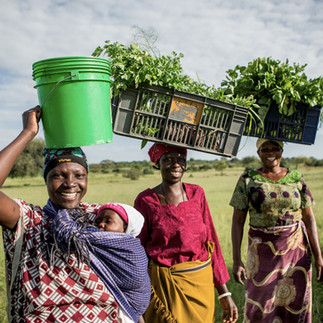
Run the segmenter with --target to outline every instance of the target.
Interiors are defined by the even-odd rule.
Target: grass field
[[[230,274],[232,270],[231,229],[231,223],[232,209],[229,205],[229,201],[236,182],[239,176],[243,170],[238,168],[233,168],[224,170],[224,175],[222,176],[214,171],[187,173],[184,178],[184,182],[194,183],[200,185],[204,188],[209,205],[212,214],[224,257]],[[137,194],[148,187],[153,187],[160,183],[160,175],[156,170],[156,174],[147,175],[135,181],[124,178],[119,175],[105,174],[90,174],[89,179],[88,192],[83,201],[101,203],[109,201],[126,203],[132,205]],[[34,204],[44,205],[47,200],[47,192],[42,178],[32,178],[30,179],[8,179],[5,184],[3,191],[11,197],[18,197]],[[316,216],[320,239],[322,249],[323,246],[323,168],[302,168],[300,169],[304,175],[308,185],[316,202],[313,208]],[[313,278],[313,323],[323,322],[323,286],[319,285]],[[0,253],[0,322],[6,322],[5,305],[6,294],[5,287],[4,254],[1,242]],[[240,318],[238,322],[242,322],[242,318],[244,299],[244,288],[233,281],[233,277],[227,284],[239,309]],[[245,258],[247,247],[246,235],[245,233],[242,249],[242,253]],[[216,301],[217,321],[220,322],[221,309]],[[247,232],[247,225],[244,231]],[[315,276],[315,269],[312,275]]]

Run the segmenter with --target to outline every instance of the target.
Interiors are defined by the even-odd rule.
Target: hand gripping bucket
[[[91,57],[76,56],[74,57],[63,57],[46,59],[36,62],[32,65],[33,71],[33,78],[36,83],[35,88],[37,89],[39,102],[42,108],[42,121],[44,130],[45,142],[47,148],[64,148],[93,145],[106,143],[112,141],[112,131],[110,89],[110,80],[111,72],[110,63],[107,59]]]

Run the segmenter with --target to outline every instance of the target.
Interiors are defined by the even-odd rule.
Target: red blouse
[[[230,279],[223,257],[210,212],[205,196],[204,190],[199,186],[185,183],[184,188],[188,197],[188,201],[181,202],[178,206],[172,205],[161,206],[158,196],[154,193],[152,189],[148,189],[140,193],[137,197],[134,205],[136,209],[142,213],[145,218],[145,222],[139,237],[149,257],[157,263],[169,267],[178,263],[197,260],[206,261],[208,257],[207,244],[208,241],[213,241],[215,245],[215,249],[212,258],[212,262],[214,277],[214,283],[215,287],[221,286]]]

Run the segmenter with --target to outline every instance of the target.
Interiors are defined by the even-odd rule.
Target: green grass
[[[242,173],[243,169],[235,168],[230,169],[226,169],[223,176],[213,170],[205,172],[201,172],[187,173],[184,178],[185,182],[198,184],[204,188],[210,209],[212,214],[224,257],[230,274],[232,270],[231,227],[232,208],[228,205],[238,177]],[[145,176],[135,181],[125,178],[120,175],[106,174],[90,174],[89,179],[88,191],[84,201],[102,203],[107,201],[126,203],[132,205],[137,194],[148,187],[152,188],[160,183],[160,176],[157,170],[154,174]],[[5,184],[3,191],[11,197],[18,197],[34,204],[44,205],[47,200],[47,192],[42,178],[29,178],[27,179],[8,179]],[[313,208],[316,218],[319,231],[321,246],[323,242],[323,198],[323,168],[300,168],[303,174],[316,202]],[[313,279],[313,323],[323,322],[323,287]],[[5,305],[5,284],[4,257],[3,248],[1,242],[0,253],[0,322],[6,322]],[[227,284],[238,307],[240,316],[238,322],[242,322],[242,317],[244,301],[244,287],[234,282],[233,277]],[[246,258],[247,243],[246,234],[248,229],[246,225],[242,249],[242,253]],[[221,310],[218,302],[216,302],[216,311],[218,320],[220,323]],[[313,272],[313,277],[315,277],[315,268]]]

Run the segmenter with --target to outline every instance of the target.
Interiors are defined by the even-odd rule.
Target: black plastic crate
[[[296,112],[290,116],[284,116],[279,113],[278,108],[273,108],[269,110],[266,116],[262,127],[254,122],[251,123],[251,127],[249,127],[249,117],[246,126],[244,130],[244,136],[261,137],[269,139],[274,139],[283,141],[309,145],[314,144],[320,117],[321,106],[308,107],[304,105],[299,105]]]
[[[174,145],[203,152],[229,157],[236,156],[238,150],[248,114],[248,108],[189,93],[174,90],[163,87],[142,85],[138,88],[129,88],[116,97],[112,101],[113,129],[114,133],[134,138]]]

